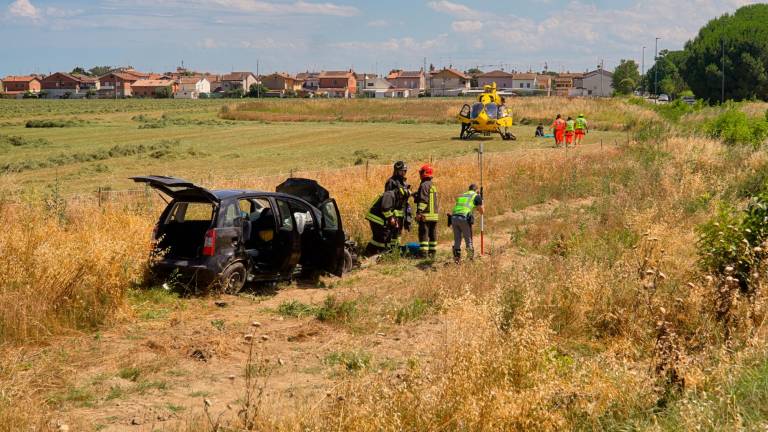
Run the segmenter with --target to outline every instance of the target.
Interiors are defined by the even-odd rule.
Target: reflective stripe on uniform
[[[425,210],[427,207],[427,203],[421,202],[420,202],[417,207],[418,210],[421,211]]]
[[[372,222],[380,225],[384,225],[385,223],[384,219],[369,212],[365,215],[365,219],[366,219]]]
[[[393,209],[393,215],[398,218],[400,218],[404,217],[405,213],[403,210],[399,209],[395,209],[394,211]],[[385,211],[385,215],[386,217],[386,213]]]
[[[438,215],[435,208],[436,204],[437,196],[437,192],[436,188],[433,184],[430,188],[429,193],[428,211],[425,215],[425,220],[430,221],[438,221]]]

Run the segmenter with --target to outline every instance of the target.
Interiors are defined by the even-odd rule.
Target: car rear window
[[[213,211],[214,207],[212,203],[194,202],[175,202],[167,218],[165,223],[177,223],[192,222],[211,221],[213,216]]]

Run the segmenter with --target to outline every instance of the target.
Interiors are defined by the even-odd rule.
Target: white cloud
[[[256,0],[106,0],[107,4],[116,9],[134,5],[141,6],[161,7],[175,9],[187,9],[191,8],[204,9],[211,9],[221,12],[225,11],[280,15],[322,15],[348,17],[359,15],[361,10],[353,6],[340,5],[329,2],[320,3],[302,0],[298,0],[291,3]]]
[[[41,18],[41,13],[39,9],[35,6],[28,0],[16,0],[8,6],[8,12],[10,16],[15,17],[37,20]]]
[[[446,0],[437,0],[428,2],[427,5],[432,9],[438,12],[444,13],[461,18],[472,18],[482,16],[482,13],[462,4],[456,3]]]
[[[398,38],[394,38],[384,41],[376,42],[358,41],[344,42],[332,44],[332,47],[349,50],[372,51],[388,51],[392,52],[397,51],[402,51],[421,52],[439,47],[447,42],[448,38],[448,34],[442,34],[432,39],[418,41],[410,37]]]
[[[253,41],[244,41],[240,42],[240,47],[250,49],[270,50],[273,49],[283,49],[290,50],[301,49],[305,47],[305,42],[298,40],[277,40],[270,37],[263,38]]]
[[[198,46],[202,48],[209,49],[216,49],[221,47],[224,45],[212,38],[204,38],[203,40],[198,43]]]
[[[463,20],[461,21],[454,21],[451,26],[455,32],[466,33],[479,32],[483,27],[483,22],[475,20]]]
[[[369,21],[366,25],[369,27],[379,28],[388,27],[391,25],[389,21],[384,19],[381,19],[377,20]]]
[[[60,18],[68,18],[80,15],[84,12],[82,9],[63,9],[55,7],[47,7],[45,10],[45,15],[49,17]]]

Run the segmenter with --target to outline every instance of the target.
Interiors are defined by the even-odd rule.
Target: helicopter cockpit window
[[[472,105],[471,114],[471,118],[473,119],[477,118],[482,111],[483,107],[482,103],[477,102]]]
[[[489,118],[493,119],[497,118],[498,114],[498,106],[494,103],[490,103],[485,106],[485,108],[486,112]]]

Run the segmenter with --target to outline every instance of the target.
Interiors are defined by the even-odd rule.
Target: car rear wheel
[[[220,276],[220,282],[219,280],[220,289],[223,293],[230,294],[236,294],[241,291],[244,286],[247,279],[247,272],[245,266],[240,262],[232,264],[225,269]]]

